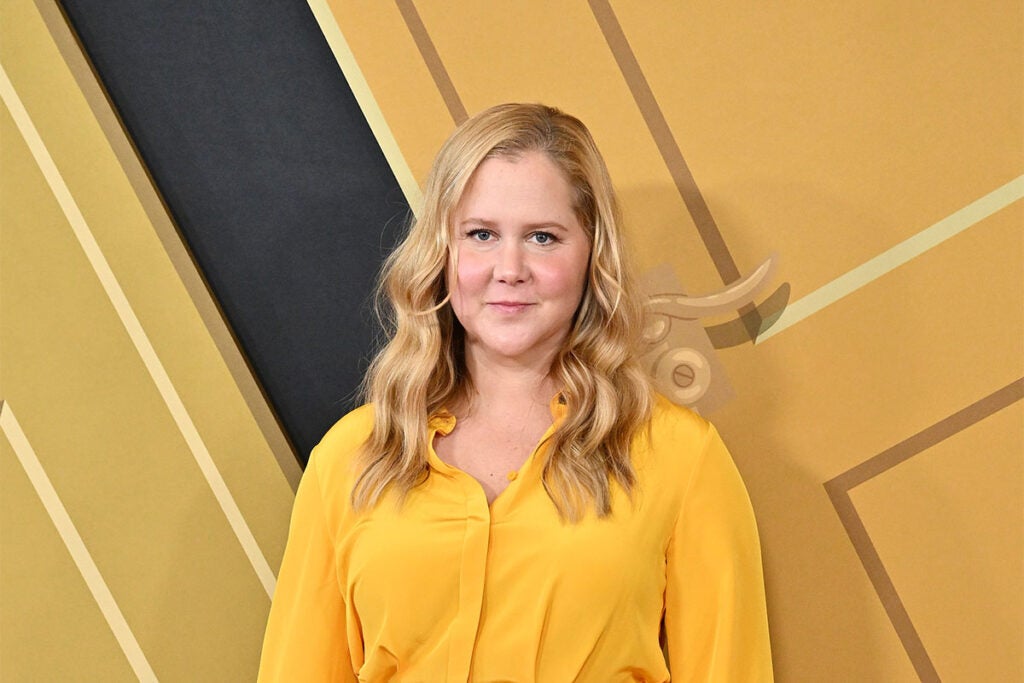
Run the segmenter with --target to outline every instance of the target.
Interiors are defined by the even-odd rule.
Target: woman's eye
[[[488,241],[493,238],[493,234],[489,230],[481,229],[476,229],[468,232],[467,235],[468,238],[478,241]]]
[[[536,232],[531,236],[534,242],[540,245],[545,245],[553,243],[557,240],[556,239],[553,234],[546,232]]]

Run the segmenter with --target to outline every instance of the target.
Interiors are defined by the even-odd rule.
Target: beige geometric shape
[[[727,287],[709,295],[691,296],[682,293],[681,285],[675,280],[671,266],[667,264],[647,272],[643,279],[643,289],[649,293],[646,305],[645,336],[650,346],[641,358],[659,391],[678,405],[691,406],[706,413],[713,411],[733,396],[725,374],[702,320],[752,308],[755,297],[768,285],[774,271],[774,259],[769,259],[747,276]]]
[[[648,312],[645,333],[653,343],[640,360],[651,376],[658,391],[677,404],[692,407],[704,414],[710,414],[733,398],[733,391],[724,367],[701,322],[685,317],[686,311],[680,311],[678,316],[671,315],[673,307],[664,305]],[[642,280],[642,289],[652,295],[667,292],[683,292],[682,288],[668,263],[645,273]],[[685,300],[685,294],[678,297]]]

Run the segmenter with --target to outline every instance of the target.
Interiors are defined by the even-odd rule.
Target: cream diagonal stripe
[[[9,403],[0,400],[0,426],[66,547],[139,681],[158,681],[156,676],[82,539],[17,420]]]
[[[4,68],[0,64],[0,94],[67,219],[73,231],[183,437],[203,475],[268,596],[272,597],[276,582],[274,575],[172,382],[93,235],[86,221],[14,88]]]
[[[1024,174],[969,204],[952,214],[789,305],[774,324],[757,337],[756,343],[760,344],[774,336],[886,274],[1024,197]]]
[[[422,205],[422,192],[364,76],[326,0],[308,0],[308,4],[318,23],[361,110],[392,170],[414,215],[418,216]]]

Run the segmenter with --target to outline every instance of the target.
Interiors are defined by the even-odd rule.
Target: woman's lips
[[[488,306],[498,311],[506,313],[516,313],[526,309],[533,304],[524,302],[508,301],[498,301],[494,302],[489,302]]]

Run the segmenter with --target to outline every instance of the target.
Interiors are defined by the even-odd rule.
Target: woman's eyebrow
[[[555,221],[543,221],[545,222],[532,223],[526,224],[524,227],[531,230],[544,229],[558,229],[564,231],[569,229],[562,224]]]
[[[488,228],[493,228],[497,227],[497,222],[487,220],[480,218],[471,217],[460,221],[459,225],[464,226],[468,224],[477,225]]]
[[[566,226],[556,221],[539,221],[541,222],[527,223],[522,225],[526,230],[546,230],[555,229],[563,231],[569,231]],[[496,229],[499,222],[475,217],[470,217],[459,222],[458,225],[462,227],[469,225],[473,225],[491,229]]]

